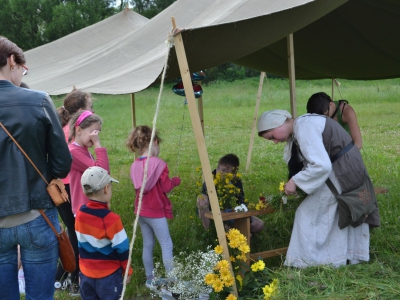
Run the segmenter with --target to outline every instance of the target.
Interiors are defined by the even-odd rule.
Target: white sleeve
[[[324,146],[322,134],[324,130],[326,121],[325,117],[311,116],[306,116],[296,119],[294,126],[294,137],[297,141],[302,155],[306,161],[306,168],[292,177],[296,185],[301,189],[308,194],[311,194],[320,188],[326,181],[332,171],[332,165],[328,154]]]

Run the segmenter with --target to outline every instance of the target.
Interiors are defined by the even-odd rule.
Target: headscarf
[[[292,118],[292,116],[289,112],[285,110],[275,109],[276,110],[267,111],[263,113],[260,117],[258,121],[258,132],[260,132],[273,129],[278,127],[282,125],[288,118]]]
[[[289,118],[292,118],[292,116],[289,112],[285,110],[275,109],[276,110],[265,111],[260,117],[258,121],[258,132],[261,132],[279,127]],[[286,142],[283,153],[283,157],[286,163],[288,163],[291,157],[291,151],[293,140],[294,139],[290,138]]]

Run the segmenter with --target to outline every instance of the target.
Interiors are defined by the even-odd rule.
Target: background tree
[[[177,0],[132,0],[128,2],[132,5],[134,11],[135,11],[144,16],[150,19],[155,16],[176,1]]]
[[[88,26],[98,22],[114,14],[119,11],[115,6],[117,0],[15,0],[0,0],[0,34],[8,38],[14,42],[25,51],[55,40]]]

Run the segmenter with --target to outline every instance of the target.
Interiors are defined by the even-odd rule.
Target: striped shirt
[[[129,252],[129,240],[123,226],[120,216],[114,213],[107,208],[107,203],[105,203],[93,200],[89,200],[87,204],[81,206],[76,216],[75,228],[78,240],[79,256],[79,264],[81,272],[86,276],[92,278],[103,278],[113,273],[121,267],[125,273]],[[129,269],[129,276],[132,272],[131,266]]]

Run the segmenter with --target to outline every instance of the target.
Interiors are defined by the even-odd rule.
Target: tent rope
[[[142,185],[140,191],[138,202],[138,206],[137,213],[133,226],[133,232],[129,249],[129,253],[127,265],[124,276],[122,293],[121,294],[120,300],[124,300],[124,295],[126,291],[126,287],[129,270],[130,265],[132,260],[131,258],[133,247],[136,237],[137,226],[140,214],[142,204],[142,200],[145,186],[147,181],[147,174],[149,162],[149,155],[150,155],[156,131],[156,123],[159,111],[160,102],[163,89],[164,85],[165,76],[168,63],[168,59],[170,50],[174,44],[173,35],[173,30],[167,35],[167,52],[165,58],[164,67],[163,71],[160,85],[160,89],[157,101],[156,109],[152,125],[152,131],[151,138],[149,146],[147,158],[144,171]]]
[[[341,92],[340,87],[340,82],[338,82],[336,78],[333,78],[333,80],[337,88],[337,90],[338,90],[342,100],[343,99],[344,99]]]

